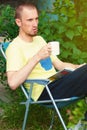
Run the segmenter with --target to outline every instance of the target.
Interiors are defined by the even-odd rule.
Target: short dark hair
[[[30,2],[21,2],[23,3],[18,3],[20,4],[16,7],[15,12],[15,19],[20,18],[21,18],[21,13],[24,7],[26,7],[32,9],[36,9],[37,11],[38,12],[39,12],[37,7],[34,3]]]

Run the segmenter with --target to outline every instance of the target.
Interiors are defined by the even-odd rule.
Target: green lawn
[[[14,103],[7,104],[7,105],[3,103],[3,105],[1,106],[4,110],[4,112],[3,116],[0,117],[0,130],[21,130],[22,126],[23,120],[24,115],[25,107],[24,105],[19,105],[18,102],[14,102]],[[48,130],[49,128],[50,123],[51,119],[51,117],[53,110],[49,109],[46,108],[38,105],[32,105],[30,108],[28,120],[27,121],[26,130]],[[63,130],[63,127],[62,127],[60,122],[56,114],[55,115],[55,119],[53,127],[53,130]],[[65,110],[61,113],[66,113]],[[65,117],[65,114],[62,115]]]

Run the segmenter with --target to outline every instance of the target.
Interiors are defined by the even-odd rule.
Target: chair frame
[[[25,130],[26,126],[27,119],[29,110],[30,104],[43,104],[47,107],[53,107],[57,114],[59,119],[60,119],[62,125],[64,129],[64,130],[68,130],[63,119],[59,110],[60,108],[69,104],[73,102],[81,99],[85,97],[80,96],[82,97],[73,97],[61,99],[57,99],[55,100],[52,95],[50,91],[48,86],[49,82],[49,81],[48,79],[44,80],[40,79],[31,79],[33,80],[29,79],[31,80],[26,80],[25,82],[30,84],[30,89],[29,93],[27,92],[23,84],[22,83],[21,88],[26,98],[26,101],[20,103],[20,104],[24,104],[26,107],[24,118],[22,129],[23,130]],[[45,86],[50,98],[50,100],[38,101],[33,101],[31,98],[33,86],[34,83],[37,83]],[[5,43],[1,43],[3,44],[0,44],[0,49],[2,54],[5,59],[6,59],[6,57],[3,47]],[[53,125],[54,115],[55,114],[53,114],[49,130],[51,130]],[[51,105],[48,104],[51,103]]]

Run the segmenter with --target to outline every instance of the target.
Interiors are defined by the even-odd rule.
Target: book
[[[75,70],[71,68],[66,68],[64,69],[59,71],[55,74],[48,78],[49,80],[53,80],[52,81],[62,77],[65,75],[66,75],[72,72],[73,71]]]

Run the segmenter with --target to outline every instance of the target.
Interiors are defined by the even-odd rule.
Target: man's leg
[[[66,98],[74,96],[79,96],[87,94],[87,65],[85,65],[77,69],[71,73],[67,75],[66,75],[59,79],[52,82],[48,85],[51,92],[54,98],[55,99]],[[50,99],[48,94],[45,88],[44,90],[39,99],[39,100]]]

